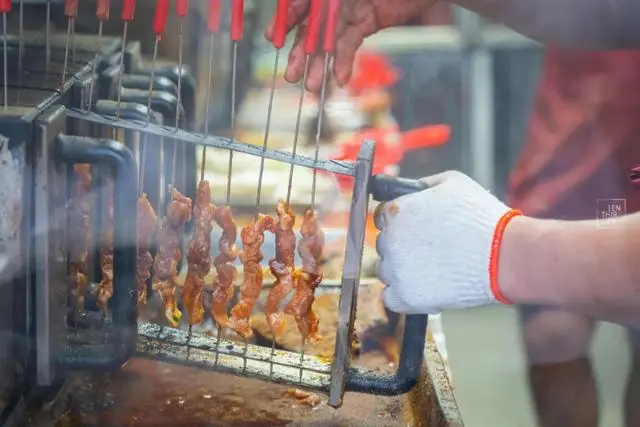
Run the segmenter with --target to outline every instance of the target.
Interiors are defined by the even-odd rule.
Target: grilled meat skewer
[[[305,212],[300,231],[302,236],[298,249],[298,253],[302,259],[302,267],[296,270],[294,277],[294,284],[297,292],[285,309],[285,313],[293,315],[298,325],[299,330],[305,340],[317,341],[321,339],[317,334],[319,320],[312,308],[315,290],[322,280],[323,275],[322,266],[322,255],[324,244],[324,234],[318,223],[316,212],[310,209]]]
[[[106,313],[109,299],[113,296],[113,277],[114,237],[114,219],[113,214],[114,204],[113,185],[109,184],[106,190],[105,209],[105,222],[101,240],[100,263],[102,275],[102,279],[96,291],[96,299],[98,307]]]
[[[199,184],[197,192],[193,216],[194,222],[194,229],[187,256],[188,270],[182,291],[182,300],[189,317],[189,325],[200,324],[204,319],[204,310],[202,297],[204,289],[205,276],[209,273],[213,259],[211,255],[211,235],[213,227],[214,215],[216,210],[215,206],[211,201],[211,194],[209,182],[203,179]]]
[[[158,292],[162,300],[165,318],[172,327],[178,327],[183,314],[178,310],[175,295],[177,284],[176,279],[178,274],[177,267],[182,257],[181,246],[184,225],[191,219],[192,209],[192,203],[191,199],[181,194],[176,188],[170,187],[171,200],[168,205],[166,215],[161,220],[158,233],[158,250],[154,260],[152,285],[154,291]]]
[[[230,327],[241,336],[246,339],[251,338],[253,335],[250,322],[250,318],[253,307],[259,296],[263,286],[263,272],[261,264],[263,257],[261,247],[264,241],[264,232],[269,231],[274,232],[275,221],[271,216],[259,215],[257,219],[243,228],[241,231],[241,239],[243,243],[243,249],[239,256],[240,260],[243,264],[244,277],[241,289],[241,295],[240,302],[232,309],[230,323]]]
[[[153,258],[150,251],[152,240],[156,232],[158,220],[157,216],[153,208],[146,195],[143,193],[138,197],[137,208],[137,273],[138,305],[144,305],[147,301],[147,281],[151,276],[150,270],[153,263]]]
[[[283,202],[285,201],[279,200],[276,206],[276,210],[278,217],[275,226],[275,238],[276,252],[275,257],[269,261],[270,270],[276,279],[268,294],[265,312],[267,322],[273,334],[278,335],[282,333],[284,329],[284,315],[278,312],[280,303],[293,289],[293,275],[295,268],[295,254],[296,238],[293,228],[296,218],[292,209]]]
[[[221,206],[216,209],[215,214],[215,221],[221,227],[223,232],[218,244],[219,254],[214,260],[217,276],[213,286],[213,291],[211,309],[211,314],[219,328],[225,328],[229,326],[229,320],[226,310],[227,303],[231,297],[236,276],[236,268],[233,263],[236,259],[238,255],[235,243],[237,238],[237,226],[233,219],[231,210],[229,206]]]

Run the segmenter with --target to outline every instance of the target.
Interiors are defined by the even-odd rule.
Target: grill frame
[[[140,109],[141,94],[129,89],[131,96],[123,98],[137,114],[125,115],[118,121],[109,116],[112,105],[99,101],[91,107],[102,114],[85,110],[91,79],[98,78],[95,91],[105,93],[104,85],[113,85],[113,81],[91,75],[91,67],[88,62],[69,78],[63,90],[55,90],[51,104],[64,105],[67,130],[73,134],[94,134],[101,129],[117,128],[125,131],[125,144],[135,149],[130,133],[139,133],[147,136],[139,138],[149,144],[149,134],[174,143],[180,141],[186,147],[205,146],[226,149],[295,165],[353,177],[355,182],[349,224],[339,307],[339,327],[336,339],[336,354],[331,365],[312,356],[304,356],[300,363],[300,353],[275,351],[262,346],[246,345],[240,355],[227,348],[228,343],[217,345],[215,339],[192,334],[186,342],[183,338],[184,331],[167,332],[172,328],[157,329],[140,322],[138,327],[137,355],[241,375],[260,378],[329,393],[329,405],[340,407],[344,391],[355,391],[375,394],[394,395],[405,393],[417,383],[419,371],[422,364],[427,321],[426,316],[408,316],[398,371],[393,375],[353,368],[350,362],[350,347],[355,317],[364,239],[365,225],[370,194],[371,170],[375,148],[374,142],[364,141],[356,163],[333,161],[315,161],[308,157],[275,150],[265,149],[226,138],[204,135],[155,123],[148,124],[139,116],[147,112]],[[71,318],[71,337],[68,330],[62,341],[68,343],[58,349],[58,342],[51,341],[52,334],[46,334],[48,345],[62,354],[54,357],[52,352],[39,354],[43,385],[53,383],[57,374],[54,366],[69,369],[103,368],[116,369],[130,357],[135,336],[132,332],[131,286],[116,286],[113,298],[113,306],[122,309],[113,321],[89,322],[90,327],[83,323],[93,316],[89,313],[79,314],[74,312]],[[171,94],[159,92],[159,100],[151,106],[162,109],[161,115],[167,116],[172,110]],[[109,71],[120,53],[116,51],[104,56],[97,70]],[[109,363],[96,359],[99,349],[119,349]],[[180,356],[190,345],[188,340],[195,340],[197,347],[191,346],[193,352],[200,355],[198,359]],[[217,353],[212,366],[207,356],[213,347]],[[88,344],[94,349],[89,354],[82,351]],[[242,371],[232,361],[242,359]],[[79,49],[80,54],[92,59],[93,55]],[[166,73],[173,76],[171,69],[167,67]],[[107,72],[112,78],[119,73]],[[271,374],[265,377],[265,366]],[[50,319],[40,325],[44,329]],[[317,371],[306,376],[305,371]],[[110,44],[117,49],[117,41]],[[163,351],[158,350],[158,346],[165,346]],[[157,335],[161,329],[166,335]],[[133,284],[133,273],[129,277]],[[25,44],[28,51],[31,45]]]

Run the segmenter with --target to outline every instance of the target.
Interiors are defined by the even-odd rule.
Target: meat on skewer
[[[182,298],[184,306],[189,316],[189,325],[200,324],[204,319],[204,310],[202,298],[204,288],[205,276],[209,273],[213,259],[211,255],[211,235],[214,220],[215,206],[211,201],[211,194],[209,182],[203,179],[199,184],[197,192],[193,216],[194,222],[194,229],[187,256],[188,270],[182,290]]]
[[[153,207],[144,193],[139,196],[137,204],[137,273],[138,305],[144,305],[147,301],[147,281],[151,276],[150,272],[153,262],[153,258],[150,251],[152,240],[157,228],[158,219]]]
[[[298,253],[302,260],[302,267],[296,270],[294,281],[296,292],[293,298],[285,308],[285,313],[293,315],[298,325],[298,328],[304,339],[308,339],[313,342],[322,339],[317,335],[319,320],[312,308],[315,290],[322,280],[323,275],[322,266],[322,255],[324,244],[324,233],[318,224],[317,213],[310,209],[305,212],[300,231],[302,236],[298,249]]]
[[[263,272],[261,264],[263,257],[261,247],[264,241],[264,231],[269,231],[274,232],[275,221],[271,216],[259,215],[258,219],[246,226],[241,231],[241,239],[243,243],[243,249],[239,256],[244,268],[243,267],[244,276],[242,285],[240,302],[232,309],[230,323],[230,327],[243,338],[248,339],[253,336],[250,321],[250,317],[253,307],[259,296],[263,286]]]
[[[106,312],[108,303],[113,294],[113,275],[114,237],[113,198],[113,186],[110,184],[106,190],[105,207],[104,227],[101,240],[100,263],[102,275],[102,279],[96,291],[96,301],[99,308]]]
[[[74,166],[75,184],[75,193],[73,198],[70,203],[70,222],[73,226],[69,227],[69,244],[70,250],[69,255],[68,278],[77,309],[83,311],[86,291],[88,283],[88,259],[91,231],[91,194],[92,176],[89,164],[78,164]]]
[[[233,263],[238,256],[236,244],[237,234],[237,226],[233,219],[231,210],[229,206],[221,206],[216,209],[215,216],[215,220],[222,230],[222,235],[218,244],[219,254],[214,260],[217,276],[213,286],[213,291],[211,309],[211,314],[220,329],[229,327],[229,320],[226,310],[227,303],[232,295],[233,287],[236,277],[236,268]]]
[[[178,310],[175,296],[177,272],[177,267],[182,257],[181,246],[184,225],[191,219],[192,209],[192,202],[190,198],[184,196],[175,187],[170,187],[171,200],[168,205],[166,215],[160,223],[157,242],[158,248],[153,265],[153,271],[152,288],[160,295],[163,305],[165,318],[172,327],[177,327],[183,314]]]
[[[282,333],[284,329],[284,315],[278,311],[281,302],[293,289],[293,275],[295,268],[295,254],[296,238],[293,228],[295,221],[295,215],[293,211],[284,201],[280,200],[276,206],[276,210],[278,217],[275,227],[275,241],[276,249],[275,257],[269,261],[270,270],[276,279],[268,294],[265,312],[267,322],[273,334],[278,335]]]

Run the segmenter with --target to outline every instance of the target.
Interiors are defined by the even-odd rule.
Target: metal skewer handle
[[[78,342],[66,345],[58,359],[59,364],[72,369],[112,370],[120,368],[135,352],[137,325],[137,313],[136,282],[130,279],[136,275],[136,245],[131,236],[136,236],[136,227],[135,216],[131,214],[131,207],[136,204],[137,169],[133,155],[124,145],[112,140],[100,140],[83,137],[58,135],[57,153],[59,160],[70,165],[78,163],[102,164],[112,166],[115,172],[114,205],[114,292],[109,304],[114,326],[113,336],[101,343],[90,343],[82,342],[82,336],[78,337]]]

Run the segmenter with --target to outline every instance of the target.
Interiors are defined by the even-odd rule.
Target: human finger
[[[358,49],[362,44],[364,39],[363,29],[353,25],[348,25],[338,39],[335,51],[335,57],[333,67],[333,72],[338,86],[343,87],[348,83],[351,77],[355,60],[356,53]]]
[[[324,55],[320,52],[315,54],[311,55],[310,60],[308,73],[306,85],[306,89],[311,92],[316,94],[320,92],[324,75]],[[327,76],[328,79],[331,76]]]
[[[307,16],[309,12],[309,8],[310,0],[293,0],[289,7],[287,15],[287,34],[291,31],[303,21]],[[267,40],[272,41],[275,23],[275,15],[265,31],[265,36]]]
[[[308,31],[308,26],[305,20],[298,28],[294,44],[289,54],[287,66],[285,72],[285,80],[290,83],[296,83],[303,77],[306,57],[303,47],[303,41]]]

